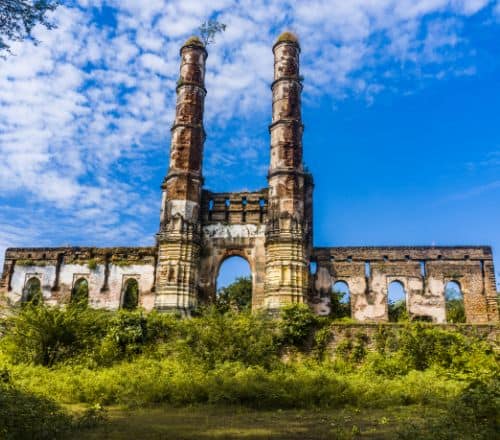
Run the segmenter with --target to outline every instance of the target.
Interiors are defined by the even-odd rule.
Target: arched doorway
[[[26,283],[23,296],[22,303],[29,303],[35,305],[37,305],[43,302],[43,298],[40,279],[36,277],[31,277]]]
[[[79,278],[75,283],[71,295],[71,303],[81,305],[88,306],[88,301],[89,294],[88,281],[84,278]]]
[[[343,281],[336,281],[332,287],[331,310],[330,315],[334,318],[347,318],[351,317],[351,301],[350,290],[347,282]]]
[[[463,295],[460,284],[456,281],[449,281],[445,286],[444,294],[445,298],[446,310],[446,321],[450,323],[465,323],[466,319]]]
[[[139,288],[137,280],[132,277],[125,282],[123,294],[122,304],[122,308],[128,310],[132,310],[137,308],[139,300]]]
[[[390,283],[388,287],[388,294],[387,298],[388,304],[388,316],[390,322],[397,322],[406,321],[410,318],[407,310],[406,295],[404,285],[401,281],[395,280]]]
[[[215,300],[218,308],[223,311],[233,310],[238,311],[247,311],[251,310],[252,302],[252,292],[253,288],[251,268],[247,260],[239,256],[233,256],[224,259],[219,267],[218,274],[216,280],[216,296]]]

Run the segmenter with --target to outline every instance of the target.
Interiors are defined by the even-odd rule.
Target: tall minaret
[[[181,58],[180,75],[177,87],[177,99],[175,120],[171,130],[171,144],[169,169],[162,185],[162,198],[160,230],[157,236],[158,248],[158,260],[156,274],[156,291],[155,308],[162,310],[178,310],[187,314],[197,304],[197,292],[200,246],[200,211],[202,179],[202,159],[205,136],[203,125],[204,102],[206,91],[204,86],[205,64],[207,53],[203,43],[195,36],[186,41],[180,51]]]
[[[312,213],[307,198],[312,196],[312,192],[307,190],[312,185],[312,181],[304,171],[302,157],[302,140],[303,126],[301,116],[301,95],[302,87],[299,66],[300,47],[296,36],[286,31],[279,38],[273,47],[274,59],[274,81],[272,85],[273,106],[272,111],[272,122],[270,126],[271,144],[270,165],[268,177],[269,187],[269,200],[268,223],[266,227],[266,255],[265,306],[269,309],[277,309],[288,302],[305,302],[308,290],[308,270],[311,235],[311,219]]]

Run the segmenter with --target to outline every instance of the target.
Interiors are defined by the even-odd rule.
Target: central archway
[[[249,262],[243,257],[236,255],[232,255],[223,259],[219,266],[215,283],[215,301],[218,307],[224,310],[247,311],[251,310],[252,304],[253,282],[252,272]]]

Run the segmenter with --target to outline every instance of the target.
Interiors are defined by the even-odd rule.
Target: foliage
[[[105,419],[104,405],[114,404],[135,407],[164,403],[175,406],[200,404],[241,405],[262,409],[311,408],[389,408],[395,406],[419,405],[441,411],[425,425],[408,426],[400,430],[400,438],[453,438],[488,438],[497,429],[498,385],[495,381],[500,372],[497,355],[489,343],[475,335],[446,330],[434,325],[408,323],[404,326],[380,325],[371,343],[362,329],[348,326],[340,334],[331,329],[331,318],[316,318],[305,304],[295,304],[284,307],[279,320],[264,314],[229,311],[222,313],[214,306],[202,310],[199,316],[188,319],[156,312],[146,313],[140,310],[108,312],[73,306],[64,309],[30,304],[8,319],[0,345],[0,363],[7,367],[0,376],[25,394],[54,398],[59,402],[92,405],[86,414],[69,425],[89,428]],[[477,434],[459,437],[460,432]],[[329,347],[333,337],[336,349]]]
[[[393,301],[395,302],[389,302],[388,306],[389,322],[405,322],[409,320],[409,316],[406,307],[406,302],[403,298],[403,300]]]
[[[107,420],[106,413],[99,405],[95,405],[87,410],[79,417],[73,417],[63,410],[51,397],[36,395],[21,389],[12,382],[9,371],[4,369],[1,374],[0,389],[0,438],[5,439],[33,439],[46,440],[69,438],[72,432],[80,432],[84,429],[93,428]]]
[[[26,288],[25,297],[25,304],[28,303],[35,305],[41,304],[43,301],[43,296],[41,288],[41,284],[38,278],[33,278],[28,281]]]
[[[431,438],[438,440],[470,439],[477,440],[489,440],[497,437],[500,430],[500,379],[497,375],[486,380],[471,381],[460,393],[449,400],[446,412],[436,419],[431,419],[423,426],[416,426],[410,423],[399,431],[399,439],[424,440]]]
[[[28,304],[7,320],[5,337],[1,341],[2,350],[9,354],[14,362],[32,363],[36,365],[52,366],[54,363],[63,361],[95,347],[98,341],[105,333],[105,327],[103,323],[103,313],[75,306],[71,306],[65,309],[43,305]]]
[[[217,308],[222,312],[226,312],[230,310],[237,311],[250,311],[252,298],[252,281],[250,276],[246,277],[239,277],[232,283],[226,287],[219,289],[217,293],[216,304]]]
[[[446,312],[446,318],[447,322],[452,323],[462,323],[466,322],[464,302],[460,292],[453,288],[448,287],[445,292]]]
[[[5,51],[10,52],[10,43],[14,41],[22,41],[26,39],[31,39],[35,44],[39,42],[32,36],[32,29],[38,24],[45,26],[48,30],[55,27],[53,23],[47,18],[47,13],[56,9],[61,0],[3,0],[0,3],[0,52]]]
[[[133,310],[138,306],[139,290],[138,284],[137,280],[133,279],[129,279],[126,284],[126,288],[125,288],[122,307],[127,310]]]
[[[98,263],[96,259],[94,258],[87,260],[87,266],[89,269],[90,270],[95,270],[97,269]]]
[[[89,294],[88,281],[84,279],[81,279],[76,282],[71,295],[71,303],[80,307],[86,307],[88,304],[88,298]]]
[[[201,38],[205,46],[214,43],[216,34],[224,32],[226,29],[226,24],[219,22],[216,20],[209,20],[202,23],[202,24],[198,29],[200,33]]]
[[[330,315],[333,319],[337,319],[348,318],[351,316],[351,306],[350,301],[345,301],[344,297],[346,293],[339,291],[333,290],[331,296],[331,301],[330,306],[331,308]]]
[[[280,316],[281,317],[280,324],[282,343],[300,348],[304,348],[313,334],[314,329],[317,322],[317,318],[311,310],[306,304],[297,303],[288,305],[282,308]]]
[[[245,365],[261,365],[268,368],[277,358],[277,333],[274,329],[274,324],[272,320],[260,314],[241,313],[229,312],[222,314],[214,307],[208,307],[200,318],[182,321],[178,327],[174,339],[168,349],[177,351],[185,359],[195,359],[211,368],[218,364],[230,361],[237,361]]]

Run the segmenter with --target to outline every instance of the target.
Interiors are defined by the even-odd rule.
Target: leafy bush
[[[14,362],[34,363],[38,365],[51,366],[55,363],[68,359],[96,346],[98,342],[106,333],[104,313],[75,306],[71,306],[65,309],[43,305],[28,304],[6,322],[6,334],[1,343],[4,351],[10,355]]]
[[[306,304],[297,303],[288,305],[282,308],[280,316],[280,326],[282,343],[300,348],[305,348],[310,341],[317,322],[317,318]]]
[[[238,277],[235,282],[231,283],[229,286],[219,289],[217,293],[216,306],[219,311],[226,312],[230,310],[237,311],[250,311],[252,298],[252,281],[250,276],[246,277]]]
[[[177,332],[168,349],[182,354],[183,358],[195,358],[211,367],[227,361],[238,361],[246,365],[257,365],[270,366],[277,358],[277,336],[274,323],[270,318],[260,314],[228,312],[222,315],[214,306],[206,309],[201,317],[184,321],[177,327]]]
[[[389,302],[388,307],[389,322],[405,322],[409,321],[409,316],[406,307],[406,302],[403,298],[403,300],[399,300],[394,302]]]
[[[339,291],[334,290],[331,295],[330,304],[330,317],[334,319],[351,318],[351,306],[350,301],[344,301],[344,297],[346,293]]]

